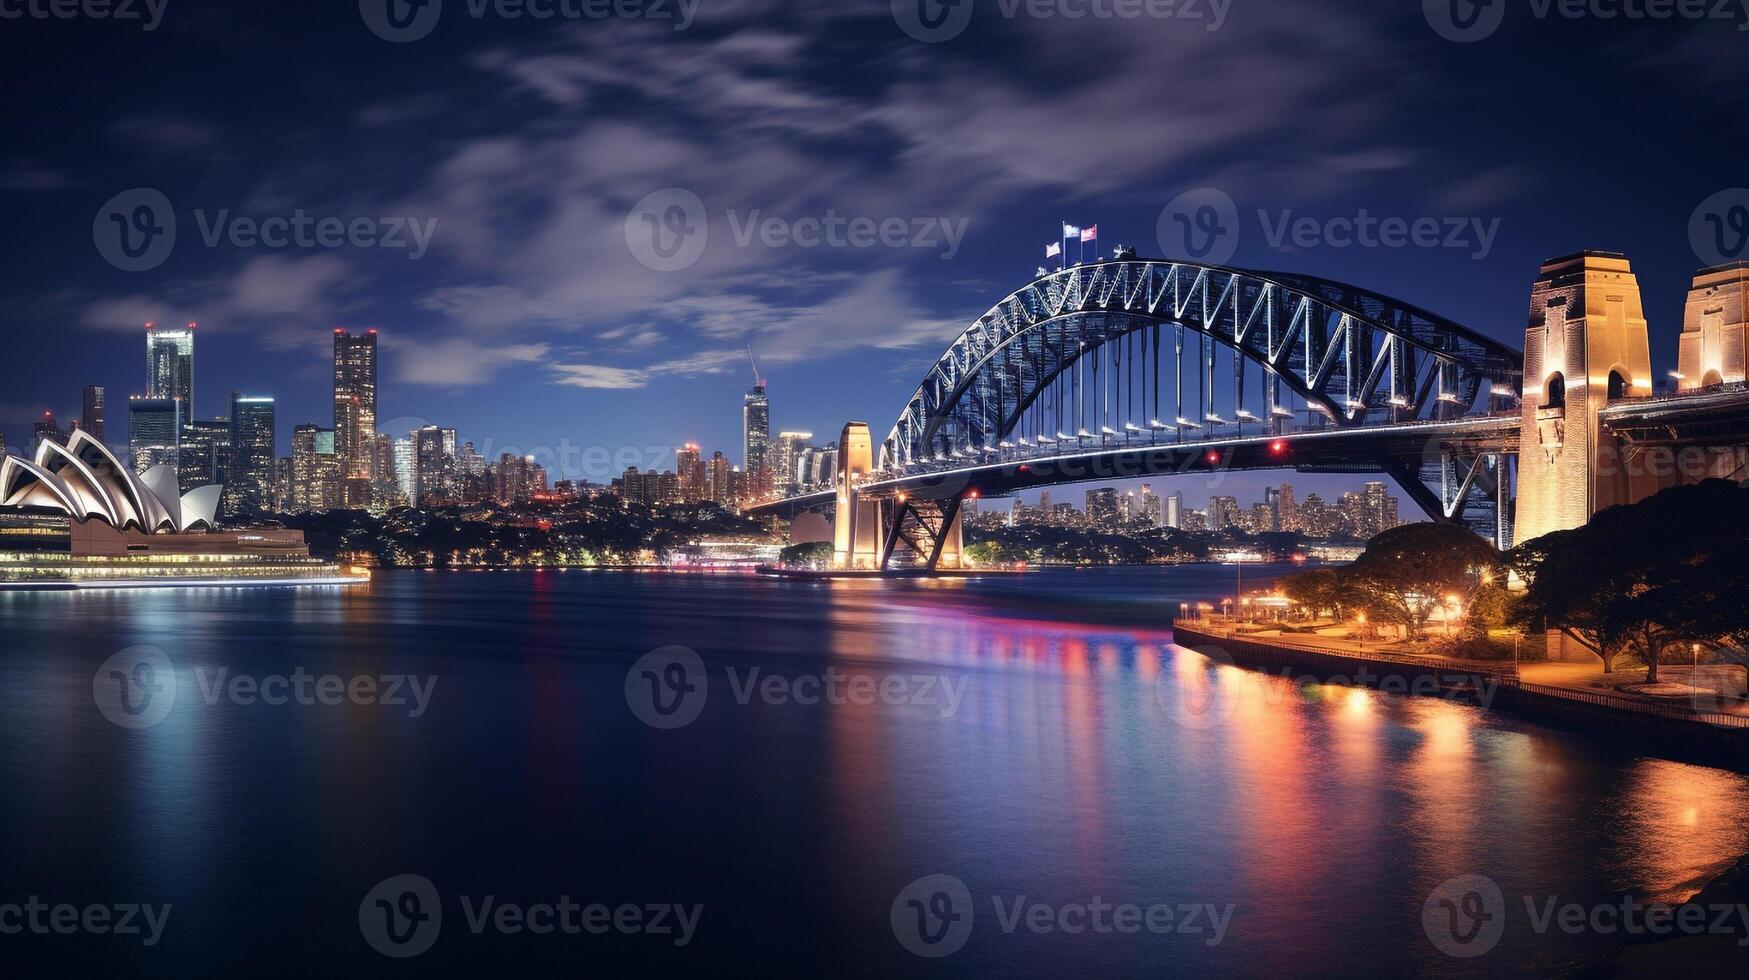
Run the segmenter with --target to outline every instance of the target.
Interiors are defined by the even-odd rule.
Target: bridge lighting
[[[980,491],[973,489],[968,492],[967,496],[969,499],[976,500],[980,498]]]
[[[1256,421],[1258,417],[1248,410],[1244,409],[1238,409],[1235,414],[1237,419]]]
[[[1092,438],[1094,434],[1083,428],[1078,430],[1076,437],[1078,439],[1083,439]]]
[[[1070,436],[1060,430],[1056,434],[1056,441],[1067,441],[1073,437]]]
[[[1407,398],[1402,395],[1393,395],[1389,400],[1389,404],[1394,406],[1407,408],[1409,404]]]
[[[1103,435],[1114,436],[1118,434],[1117,431],[1108,426],[1101,426],[1101,433]]]
[[[1454,393],[1447,392],[1441,394],[1437,397],[1437,401],[1450,404],[1461,404],[1461,399]]]
[[[1270,414],[1275,417],[1284,418],[1292,418],[1294,414],[1292,410],[1282,406],[1278,405],[1271,409]]]
[[[1126,422],[1124,428],[1125,432],[1139,432],[1143,431],[1141,427],[1132,422]]]
[[[1277,439],[1272,441],[1269,445],[1269,449],[1271,453],[1278,456],[1285,454],[1288,448],[1288,443],[1284,440]]]
[[[1205,460],[1212,465],[1219,463],[1221,458],[1218,452],[1211,450],[1205,456]]]
[[[1148,425],[1149,429],[1162,430],[1169,428],[1166,424],[1157,419],[1150,419]]]
[[[1031,472],[1029,464],[1021,464],[1018,468],[1018,472],[1025,474]]]
[[[1004,449],[1009,449],[1014,448],[1014,444],[1008,440],[1002,440],[999,444],[999,448]]]

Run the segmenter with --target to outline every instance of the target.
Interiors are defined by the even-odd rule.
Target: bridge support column
[[[1652,394],[1648,333],[1637,280],[1626,257],[1611,253],[1586,252],[1545,262],[1534,287],[1526,336],[1515,537],[1519,543],[1550,532],[1582,526],[1598,511],[1615,504],[1632,502],[1658,489],[1624,471],[1619,445],[1599,424],[1599,410],[1613,398]]]
[[[930,570],[955,570],[963,568],[962,499],[956,496],[938,500],[901,497],[897,501],[881,555],[880,568],[890,568],[895,556],[905,556],[912,562]]]
[[[850,422],[843,428],[839,444],[834,536],[834,568],[841,570],[877,570],[883,566],[881,503],[860,493],[857,488],[873,470],[872,440],[866,422]]]

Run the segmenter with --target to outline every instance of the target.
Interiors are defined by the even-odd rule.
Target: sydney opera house
[[[136,475],[100,442],[76,430],[64,445],[45,439],[39,443],[34,460],[8,455],[0,457],[0,588],[98,588],[195,585],[352,584],[366,579],[311,557],[301,532],[281,529],[220,530],[218,516],[223,487],[211,484],[180,494],[176,469],[163,464]]]

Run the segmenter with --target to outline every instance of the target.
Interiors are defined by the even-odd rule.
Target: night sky
[[[1235,200],[1241,224],[1233,266],[1307,272],[1374,287],[1520,346],[1530,284],[1542,259],[1590,247],[1628,252],[1643,286],[1657,372],[1673,369],[1684,289],[1702,260],[1690,220],[1708,197],[1748,183],[1749,14],[1700,21],[1544,16],[1530,0],[1494,0],[1505,21],[1486,39],[1455,44],[1432,26],[1446,0],[1390,2],[1222,0],[1196,0],[1168,18],[1046,17],[982,0],[960,36],[922,44],[899,27],[907,1],[804,3],[663,1],[642,18],[516,19],[449,0],[428,37],[392,44],[366,25],[381,0],[282,3],[170,0],[154,29],[115,20],[0,19],[0,68],[8,97],[0,149],[5,350],[0,429],[17,449],[42,410],[74,419],[85,383],[110,389],[110,441],[125,440],[125,397],[144,388],[143,323],[198,321],[196,410],[218,416],[231,389],[278,397],[281,453],[298,422],[332,423],[328,361],[333,327],[379,328],[382,340],[381,418],[397,436],[424,420],[454,427],[489,453],[568,444],[642,456],[691,440],[739,459],[740,394],[750,385],[749,344],[770,384],[773,429],[811,429],[824,441],[853,417],[884,433],[927,366],[964,325],[1033,274],[1060,221],[1099,225],[1104,251],[1121,242],[1158,256],[1161,209],[1191,188],[1215,187]],[[1282,217],[1352,218],[1362,211],[1381,217],[1453,219],[1498,229],[1487,245],[1371,247],[1269,240]],[[427,249],[205,242],[215,219],[291,217],[435,225]],[[736,238],[753,217],[791,220],[827,215],[965,224],[956,255],[937,232],[919,245],[811,248]],[[135,187],[159,190],[175,209],[176,245],[153,269],[123,272],[99,248],[105,205]],[[670,187],[695,193],[709,219],[708,243],[688,268],[665,272],[638,261],[634,205]],[[1267,478],[1247,475],[1221,490],[1249,498]],[[1354,483],[1287,477],[1308,487]]]

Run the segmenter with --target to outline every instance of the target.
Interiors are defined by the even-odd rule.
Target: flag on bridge
[[[1062,251],[1061,243],[1051,243],[1046,246],[1045,253],[1045,257],[1049,258],[1059,256]]]
[[[1097,224],[1080,230],[1080,241],[1084,243],[1097,240],[1098,232]]]
[[[1063,223],[1063,233],[1062,237],[1065,239],[1073,238],[1081,234],[1081,229],[1076,226],[1067,223]]]

